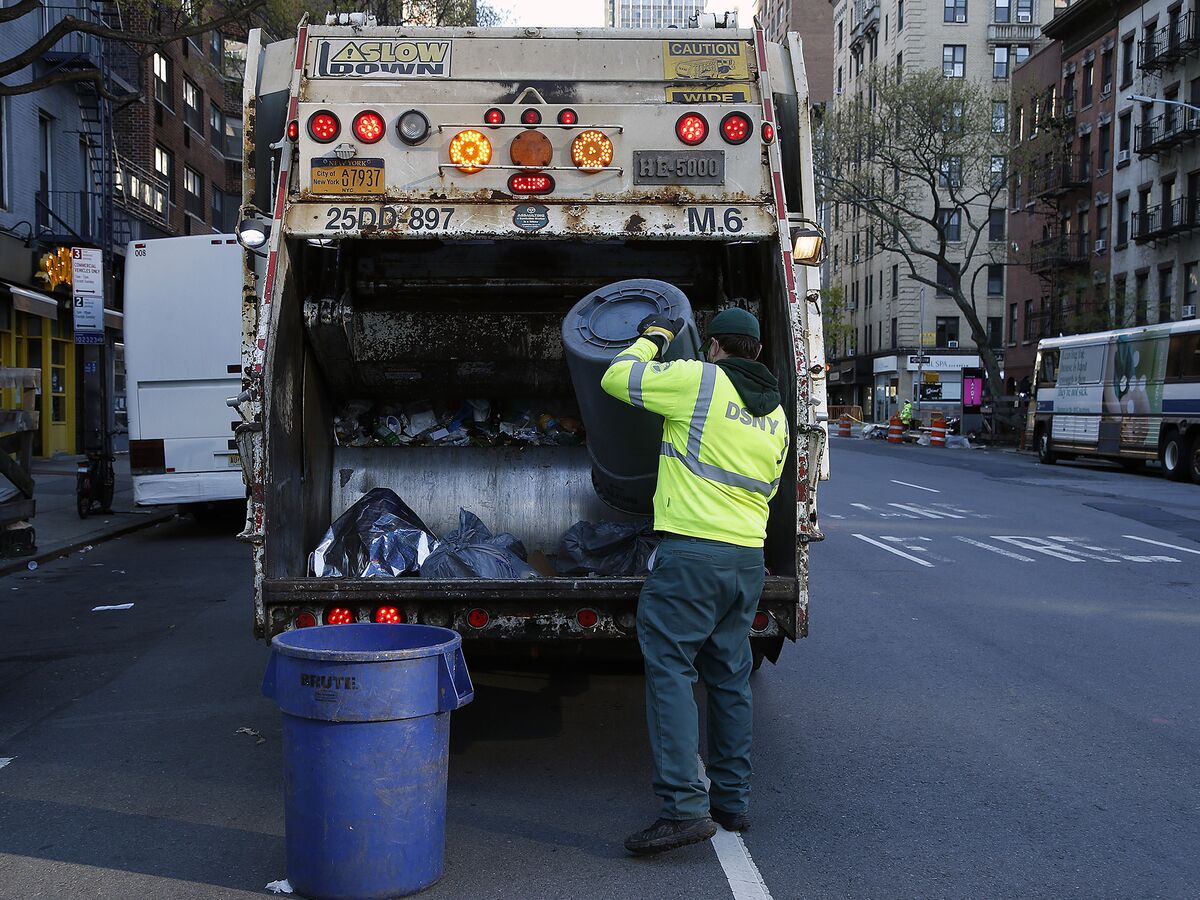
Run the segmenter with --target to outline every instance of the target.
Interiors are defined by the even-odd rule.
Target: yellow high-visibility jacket
[[[695,360],[652,362],[658,350],[653,340],[642,338],[616,356],[602,378],[602,388],[616,399],[664,416],[657,488],[654,499],[654,525],[657,530],[749,547],[764,546],[769,500],[776,493],[789,444],[788,424],[781,405],[766,416],[751,417],[730,378],[716,365]]]

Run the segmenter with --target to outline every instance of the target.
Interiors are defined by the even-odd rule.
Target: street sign
[[[73,314],[75,344],[104,344],[104,280],[102,252],[98,249],[86,248],[72,248],[73,291]]]
[[[923,365],[927,365],[931,363],[931,357],[927,355],[923,356],[909,355],[908,360],[910,366]]]

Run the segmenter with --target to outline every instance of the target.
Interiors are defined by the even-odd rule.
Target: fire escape
[[[98,247],[104,254],[105,271],[112,274],[115,255],[123,255],[127,242],[138,237],[169,235],[167,183],[156,173],[149,172],[122,158],[117,150],[114,129],[114,104],[93,80],[76,81],[80,118],[79,139],[86,162],[86,182],[76,190],[50,190],[47,185],[39,185],[36,198],[38,237],[44,244]],[[42,55],[48,72],[71,71],[96,73],[109,94],[118,95],[137,91],[142,80],[136,53],[127,46],[75,31],[65,36]],[[81,0],[80,5],[43,7],[43,33],[68,16],[120,30],[124,28],[118,6],[111,0]]]

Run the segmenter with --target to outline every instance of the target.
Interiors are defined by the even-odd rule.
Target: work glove
[[[651,339],[658,347],[658,356],[664,354],[676,335],[682,331],[685,326],[685,321],[681,318],[672,319],[662,314],[650,314],[639,323],[638,330],[640,336]]]

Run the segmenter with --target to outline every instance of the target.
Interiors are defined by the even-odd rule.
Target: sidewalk
[[[36,535],[36,553],[26,557],[0,558],[0,576],[26,568],[30,561],[44,562],[83,548],[172,518],[176,511],[174,507],[134,508],[128,454],[119,453],[114,465],[116,480],[112,514],[95,513],[83,520],[77,514],[75,493],[77,461],[82,457],[61,456],[33,461],[33,474],[35,485],[36,514],[32,522]]]

